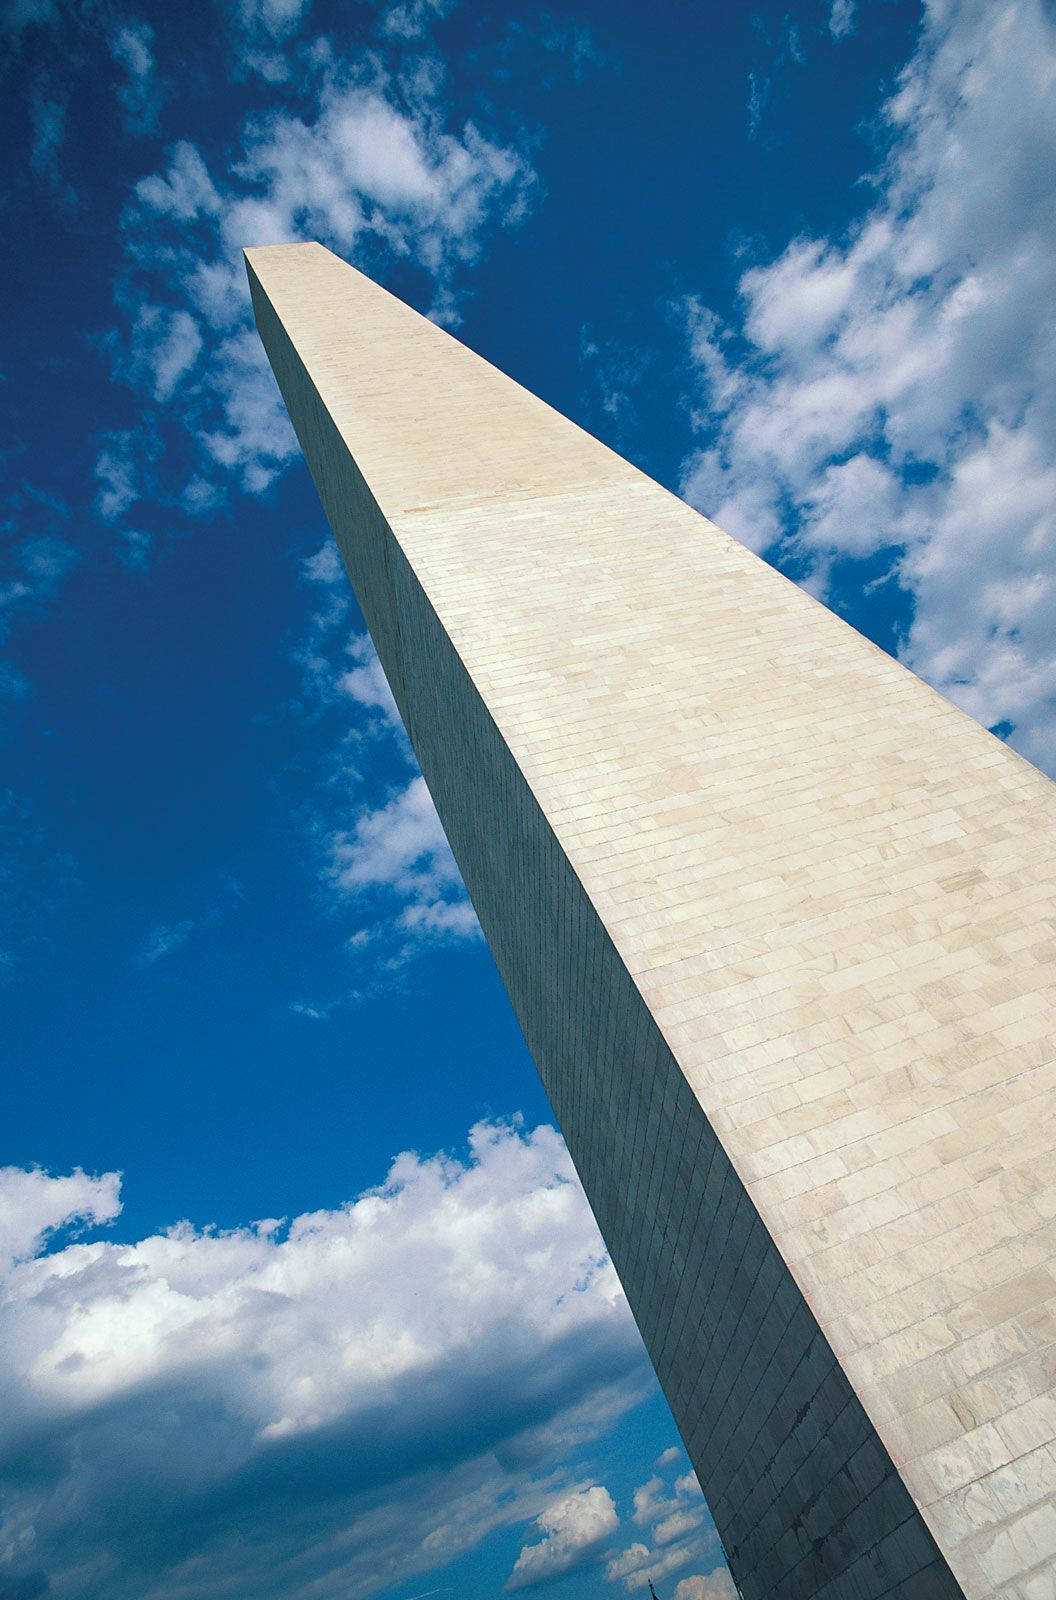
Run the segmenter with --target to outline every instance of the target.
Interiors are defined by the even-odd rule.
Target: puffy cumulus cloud
[[[446,283],[455,264],[475,258],[488,211],[497,203],[503,220],[517,220],[523,208],[527,170],[516,153],[488,141],[471,122],[456,134],[446,131],[439,115],[438,84],[428,77],[414,86],[410,111],[398,104],[386,79],[360,83],[331,78],[324,84],[315,118],[308,122],[279,113],[251,125],[240,170],[250,192],[232,200],[224,215],[224,236],[229,247],[327,235],[348,251],[355,249],[362,235],[399,256],[412,254],[439,282]]]
[[[628,1590],[647,1589],[648,1583],[710,1556],[713,1562],[719,1546],[706,1510],[700,1489],[693,1471],[677,1474],[677,1467],[687,1461],[680,1449],[669,1449],[656,1461],[653,1475],[633,1492],[633,1524],[645,1530],[649,1543],[639,1538],[607,1560],[604,1574],[611,1583],[621,1583]]]
[[[614,1502],[608,1490],[603,1485],[590,1485],[568,1491],[546,1506],[536,1520],[536,1525],[543,1535],[541,1539],[522,1547],[506,1585],[507,1590],[514,1590],[549,1581],[585,1563],[618,1528],[619,1522]]]
[[[50,1235],[71,1224],[100,1225],[114,1220],[120,1211],[120,1175],[114,1172],[91,1178],[78,1167],[71,1175],[55,1178],[36,1168],[26,1170],[0,1167],[0,1274],[8,1274],[15,1265],[31,1260],[38,1255]]]
[[[674,1600],[738,1600],[737,1592],[728,1569],[724,1567],[717,1569],[707,1576],[695,1575],[682,1579],[676,1586],[674,1593]]]
[[[1040,0],[976,0],[954,7],[936,0],[926,7],[920,39],[882,113],[890,143],[870,208],[846,238],[804,238],[741,276],[742,321],[725,329],[705,306],[690,306],[690,347],[701,379],[700,446],[685,470],[686,497],[755,549],[768,551],[823,595],[848,578],[846,562],[877,558],[905,591],[910,616],[901,645],[903,660],[988,726],[1014,724],[1013,743],[1038,764],[1056,771],[1056,331],[1049,312],[1056,288],[1056,26]],[[838,37],[853,27],[853,5],[836,3],[828,25]]]
[[[137,182],[122,221],[125,261],[115,292],[123,321],[110,340],[116,372],[160,410],[143,425],[144,437],[156,437],[158,416],[169,422],[170,460],[153,475],[149,493],[169,505],[180,506],[188,478],[237,484],[250,493],[261,493],[297,454],[297,445],[252,323],[241,251],[244,246],[316,238],[381,277],[397,263],[414,265],[432,285],[435,317],[452,319],[457,274],[480,255],[489,229],[516,223],[524,213],[534,174],[520,152],[485,135],[472,119],[459,119],[447,101],[441,69],[425,57],[409,75],[387,71],[377,53],[366,54],[358,70],[336,59],[327,39],[290,46],[302,88],[292,102],[288,91],[260,87],[265,104],[243,120],[229,165],[211,170],[197,147],[184,139],[171,146],[164,167]],[[275,41],[296,27],[303,7],[267,0],[243,7],[245,26]],[[98,470],[103,480],[113,469],[113,442],[104,440]]]
[[[551,1515],[573,1540],[575,1512],[560,1520],[563,1485],[556,1464],[649,1390],[640,1342],[561,1141],[553,1129],[483,1124],[472,1129],[466,1157],[399,1155],[383,1184],[341,1207],[222,1232],[183,1225],[135,1242],[81,1238],[58,1248],[53,1231],[69,1222],[106,1223],[119,1211],[117,1176],[1,1174],[0,1383],[7,1399],[0,1421],[0,1591],[69,1597],[101,1591],[120,1600],[212,1600],[218,1592],[297,1600],[357,1597],[443,1564],[498,1526]],[[580,1504],[580,1531],[605,1519],[595,1498]]]
[[[690,1513],[699,1519],[702,1513],[701,1492],[694,1474],[690,1472],[676,1477],[673,1487],[669,1488],[660,1474],[656,1473],[633,1493],[633,1520],[637,1526],[659,1526],[670,1521],[673,1516],[680,1515],[689,1507]],[[678,1449],[666,1453],[656,1462],[657,1467],[671,1467],[683,1459]]]

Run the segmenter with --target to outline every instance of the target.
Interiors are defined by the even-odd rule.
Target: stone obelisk
[[[258,327],[375,644],[482,925],[747,1600],[1050,1599],[1056,1592],[1056,1057],[1053,998],[1056,788],[1035,769],[804,593],[611,451],[320,246],[251,249],[246,255]]]

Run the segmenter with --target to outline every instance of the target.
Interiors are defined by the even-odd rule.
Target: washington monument
[[[483,928],[746,1600],[1054,1600],[1056,1580],[1056,1048],[1053,1026],[1056,787],[1021,758],[723,532],[469,350],[315,243],[246,252],[257,325],[378,653]]]

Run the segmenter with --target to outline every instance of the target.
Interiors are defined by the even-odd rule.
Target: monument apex
[[[1056,1563],[1056,1049],[1052,1039],[1056,790],[1044,776],[822,606],[621,458],[318,244],[255,248],[245,253],[258,328],[429,789],[746,1600],[1037,1600]]]

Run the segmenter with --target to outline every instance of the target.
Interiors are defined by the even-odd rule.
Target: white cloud
[[[571,1490],[552,1501],[536,1518],[536,1526],[543,1535],[541,1539],[522,1547],[506,1586],[507,1590],[515,1590],[546,1582],[581,1565],[595,1554],[600,1546],[618,1529],[619,1521],[611,1494],[603,1485],[591,1485]]]
[[[698,1529],[704,1521],[704,1515],[702,1509],[692,1510],[680,1510],[673,1512],[659,1521],[653,1529],[653,1541],[658,1546],[667,1546],[683,1539]]]
[[[139,960],[140,966],[149,966],[182,948],[189,940],[197,925],[193,919],[186,919],[171,925],[157,925],[151,929],[146,947]]]
[[[336,583],[344,579],[344,570],[336,544],[329,539],[313,556],[306,559],[303,564],[304,575],[309,581],[326,584]]]
[[[16,1264],[31,1260],[40,1252],[50,1235],[65,1226],[76,1223],[100,1225],[112,1221],[120,1212],[120,1174],[112,1172],[92,1178],[78,1168],[68,1176],[55,1178],[36,1168],[27,1170],[0,1167],[0,1275],[9,1273]]]
[[[745,542],[796,562],[811,588],[824,594],[839,561],[890,552],[890,566],[913,603],[902,658],[987,725],[1015,723],[1014,743],[1036,762],[1056,771],[1056,519],[1053,494],[1056,447],[1056,335],[1048,312],[1056,293],[1056,28],[1038,0],[977,0],[957,7],[928,5],[919,42],[884,110],[891,148],[875,183],[876,202],[845,239],[804,238],[742,276],[743,317],[739,329],[725,329],[700,305],[690,306],[690,346],[701,377],[700,449],[686,467],[686,496]],[[836,5],[829,24],[837,35],[851,27],[852,7]]]
[[[272,104],[244,120],[227,168],[211,172],[196,146],[184,140],[173,145],[166,167],[138,181],[122,222],[126,261],[116,296],[126,324],[114,341],[116,369],[182,425],[198,456],[197,473],[216,482],[232,478],[250,493],[262,493],[299,451],[252,323],[241,248],[250,245],[316,237],[377,274],[396,261],[417,263],[434,285],[434,316],[451,319],[456,275],[479,256],[488,230],[519,221],[534,177],[519,151],[488,138],[472,119],[458,121],[444,97],[442,74],[426,65],[409,76],[390,75],[374,53],[355,69],[337,61],[326,39],[308,46],[286,45],[306,89],[302,114],[288,110],[286,93],[265,91]],[[244,7],[244,24],[274,42],[296,27],[302,6],[267,2]],[[175,487],[154,490],[167,504],[180,504]]]
[[[671,1572],[714,1555],[717,1545],[696,1478],[692,1471],[679,1475],[670,1483],[670,1469],[685,1461],[683,1451],[673,1448],[664,1452],[656,1463],[657,1471],[634,1491],[632,1519],[636,1526],[647,1530],[648,1544],[639,1538],[606,1562],[605,1577],[612,1583],[620,1582],[628,1590],[646,1589],[650,1579],[655,1581]]]
[[[329,1600],[371,1592],[442,1564],[497,1526],[549,1515],[566,1490],[556,1465],[647,1391],[649,1377],[631,1318],[557,1132],[483,1123],[471,1131],[466,1158],[397,1156],[384,1183],[343,1207],[222,1232],[183,1225],[135,1242],[81,1241],[33,1254],[66,1221],[107,1222],[119,1211],[117,1176],[56,1178],[8,1169],[0,1175],[0,1241],[7,1253],[0,1298],[0,1387],[13,1399],[0,1419],[0,1586],[13,1593],[36,1582],[61,1600],[98,1588],[119,1600],[209,1600],[220,1591],[284,1600]]]
[[[656,1473],[633,1492],[633,1519],[636,1525],[646,1527],[670,1519],[673,1514],[681,1514],[687,1505],[694,1506],[700,1501],[701,1493],[694,1474],[690,1472],[677,1478],[671,1491],[666,1487],[663,1477]],[[658,1467],[671,1466],[682,1460],[682,1453],[677,1448],[666,1452],[657,1462]]]
[[[432,897],[457,881],[457,872],[443,830],[422,776],[417,776],[385,805],[362,815],[353,830],[334,839],[334,872],[339,888],[355,891],[378,885],[390,885],[403,893],[421,892]]]
[[[214,216],[223,204],[202,158],[194,146],[182,139],[173,146],[168,166],[164,174],[153,174],[138,181],[135,190],[135,203],[146,213],[184,223]]]
[[[480,939],[480,930],[379,661],[367,633],[347,635],[348,583],[336,546],[330,540],[301,565],[306,580],[323,588],[326,602],[311,615],[308,636],[296,657],[303,671],[305,698],[301,708],[314,717],[328,712],[335,725],[329,768],[320,791],[313,832],[316,844],[322,843],[324,877],[341,907],[368,921],[345,940],[352,956],[371,946],[371,985],[390,980],[424,946]],[[362,986],[329,1000],[304,1002],[312,1014],[328,1017],[335,1007],[362,999]],[[391,773],[394,763],[403,780],[377,794],[377,773]],[[351,801],[355,821],[347,825]]]
[[[109,521],[118,521],[140,497],[139,482],[134,458],[136,439],[131,431],[103,435],[103,444],[96,459],[95,474],[99,486],[96,497],[96,508],[100,516]]]
[[[461,879],[423,777],[417,775],[382,806],[362,812],[351,830],[336,832],[330,840],[331,878],[338,890],[361,899],[380,889],[395,895],[405,902],[399,919],[405,928],[418,933],[466,936],[480,931],[465,895]]]
[[[241,75],[256,74],[268,84],[287,83],[298,67],[295,36],[310,10],[310,0],[239,0],[238,5],[229,9],[238,70]]]
[[[277,40],[284,39],[299,26],[308,9],[309,0],[240,0],[237,13],[242,26],[247,29],[261,29]]]
[[[676,1544],[662,1550],[652,1550],[640,1541],[636,1542],[605,1564],[605,1576],[611,1582],[621,1581],[627,1591],[644,1590],[650,1581],[655,1582],[693,1561],[699,1552],[682,1544]]]
[[[144,21],[127,21],[116,29],[109,41],[110,53],[117,64],[123,69],[125,76],[117,91],[119,101],[125,111],[127,124],[133,131],[146,132],[155,128],[162,98],[153,51],[154,29]]]
[[[738,1600],[737,1594],[732,1577],[724,1566],[707,1575],[695,1575],[682,1579],[677,1585],[674,1592],[674,1600]]]
[[[383,31],[391,37],[407,40],[422,37],[438,19],[446,17],[454,7],[455,0],[399,0],[385,12],[382,21]]]
[[[223,504],[226,497],[222,487],[196,474],[185,486],[179,497],[179,505],[189,516],[207,516]]]
[[[29,97],[32,137],[30,164],[33,171],[56,187],[60,188],[59,155],[65,137],[66,119],[66,103],[48,95],[39,83],[33,89]]]
[[[379,710],[390,723],[402,727],[397,707],[380,662],[369,636],[365,634],[352,637],[346,649],[354,665],[339,676],[338,685],[340,692],[367,710]]]
[[[19,616],[38,609],[54,599],[64,580],[80,559],[80,554],[64,535],[71,515],[68,506],[58,496],[24,483],[8,497],[0,519],[3,559],[0,565],[0,640],[4,639]],[[16,673],[5,680],[9,692],[24,681]]]
[[[125,565],[131,569],[143,572],[148,570],[153,541],[152,535],[142,530],[124,528],[121,532],[123,547],[119,553]]]
[[[843,38],[854,31],[856,6],[855,0],[832,0],[828,21],[828,28],[834,38],[838,40]],[[683,1596],[678,1600],[684,1600]]]
[[[202,338],[198,323],[186,310],[144,304],[139,307],[130,333],[130,351],[133,368],[145,383],[155,402],[166,403],[172,399],[182,381],[192,370],[202,349]]]

